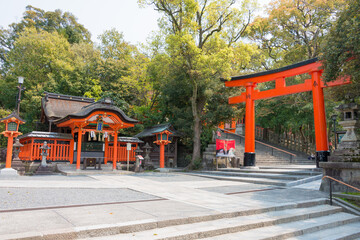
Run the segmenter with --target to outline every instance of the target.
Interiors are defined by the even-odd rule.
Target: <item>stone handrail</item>
[[[286,151],[282,149],[277,148],[273,146],[266,144],[257,140],[255,140],[255,142],[261,144],[270,148],[278,151],[283,152],[291,156],[296,157],[297,155]],[[244,136],[234,133],[224,130],[224,132],[228,133],[241,137],[242,137]]]

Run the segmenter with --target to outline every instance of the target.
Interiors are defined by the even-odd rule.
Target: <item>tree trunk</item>
[[[191,100],[192,109],[193,117],[193,134],[194,132],[193,141],[193,153],[191,163],[192,165],[196,159],[200,159],[201,155],[201,143],[200,139],[201,131],[201,121],[199,109],[200,107],[198,101],[197,89],[197,85],[195,82],[193,89],[193,94]]]

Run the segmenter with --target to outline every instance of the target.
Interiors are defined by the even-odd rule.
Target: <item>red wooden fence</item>
[[[117,162],[126,162],[127,160],[127,155],[126,144],[120,143],[118,143],[117,160]],[[108,144],[105,150],[105,157],[106,161],[113,161],[113,157],[114,147],[109,144]],[[131,150],[129,154],[129,161],[135,161],[135,149],[137,148],[137,144],[132,144],[132,146]]]
[[[19,150],[21,150],[19,156],[21,160],[31,161],[36,160],[41,160],[42,156],[41,155],[41,151],[40,147],[43,146],[43,141],[47,141],[49,148],[48,153],[47,160],[54,161],[69,161],[71,164],[73,161],[73,140],[55,139],[38,139],[33,138],[29,139],[25,139],[20,141],[24,146]]]

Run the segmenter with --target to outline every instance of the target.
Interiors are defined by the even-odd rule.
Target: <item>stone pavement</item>
[[[216,180],[186,175],[179,173],[152,173],[125,175],[51,176],[25,176],[14,179],[0,179],[0,239],[11,239],[62,233],[117,226],[124,224],[136,223],[140,224],[155,221],[168,221],[176,219],[212,215],[210,214],[226,213],[280,206],[284,204],[327,198],[326,194],[319,192],[320,180],[291,188],[282,188],[266,185]]]

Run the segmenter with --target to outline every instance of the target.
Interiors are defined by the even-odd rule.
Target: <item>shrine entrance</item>
[[[255,106],[254,101],[257,100],[293,94],[312,90],[314,113],[315,139],[316,143],[316,162],[327,162],[327,157],[329,152],[324,101],[323,88],[337,86],[351,83],[349,78],[342,78],[328,83],[324,83],[321,78],[323,70],[321,69],[322,63],[316,58],[298,63],[277,69],[248,75],[232,77],[230,81],[225,82],[225,87],[245,87],[247,91],[238,96],[229,98],[229,104],[233,104],[245,102],[245,143],[244,166],[255,166]],[[303,74],[310,74],[312,79],[306,79],[304,83],[288,86],[286,84],[286,78],[296,76]],[[275,81],[275,88],[270,90],[260,91],[255,89],[258,83],[268,82]]]
[[[73,151],[76,152],[75,158],[76,164],[76,169],[80,169],[80,163],[85,160],[83,158],[91,156],[104,159],[104,163],[106,164],[108,160],[112,161],[114,171],[116,168],[116,163],[120,160],[124,161],[126,153],[126,148],[118,140],[118,132],[120,129],[132,127],[139,121],[130,118],[122,111],[119,108],[115,107],[110,99],[104,99],[97,102],[87,105],[80,110],[56,121],[53,123],[59,128],[70,128],[74,139]],[[133,142],[131,152],[136,149],[138,142]],[[102,156],[95,156],[91,150],[102,153]],[[90,156],[82,156],[82,154],[87,152],[91,152]],[[84,141],[83,134],[89,141]],[[104,141],[104,145],[98,142]],[[92,142],[92,138],[97,141]],[[134,158],[134,155],[129,157]]]

